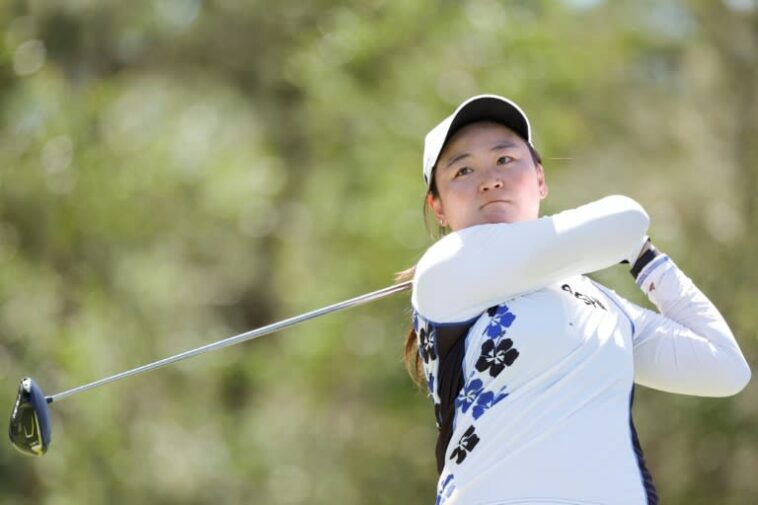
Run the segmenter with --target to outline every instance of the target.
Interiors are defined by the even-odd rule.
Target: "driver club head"
[[[51,433],[47,401],[42,391],[32,379],[27,377],[22,380],[19,386],[18,395],[10,418],[9,431],[10,440],[17,449],[26,454],[37,456],[43,455],[47,450],[51,440]]]

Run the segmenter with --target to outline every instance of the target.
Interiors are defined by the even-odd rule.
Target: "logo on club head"
[[[25,437],[28,439],[32,439],[32,438],[36,439],[38,430],[37,421],[35,417],[31,417],[31,423],[29,423],[29,428],[30,426],[31,431],[27,431],[26,427],[23,429]]]

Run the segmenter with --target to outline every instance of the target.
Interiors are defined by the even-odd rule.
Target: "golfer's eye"
[[[465,175],[472,172],[473,170],[469,167],[462,167],[455,172],[455,177]]]
[[[497,160],[497,164],[499,165],[503,165],[509,163],[514,160],[510,156],[506,156],[504,155],[505,156],[500,156]]]

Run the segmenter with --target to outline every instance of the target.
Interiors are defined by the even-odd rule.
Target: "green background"
[[[124,2],[113,0],[1,0],[0,15],[0,403],[10,412],[20,378],[31,374],[48,394],[390,284],[394,273],[413,264],[431,242],[422,218],[421,142],[424,134],[466,97],[486,91],[509,96],[524,106],[532,121],[551,192],[542,209],[548,214],[617,192],[634,197],[650,212],[652,237],[722,310],[753,367],[757,353],[758,95],[758,3],[754,0],[529,1],[371,0],[356,2],[285,0],[164,0]],[[84,394],[52,406],[53,444],[45,458],[25,458],[6,443],[0,446],[0,504],[432,504],[436,480],[433,452],[435,433],[430,401],[411,384],[402,364],[402,343],[409,324],[409,296],[403,294]],[[664,504],[758,504],[758,388],[753,384],[735,398],[701,400],[638,388],[634,407],[638,432]],[[594,275],[623,295],[647,305],[621,266]]]

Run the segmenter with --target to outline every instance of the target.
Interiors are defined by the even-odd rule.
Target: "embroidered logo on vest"
[[[580,300],[587,305],[607,311],[607,308],[596,298],[573,290],[569,284],[565,284],[561,286],[562,290],[572,295],[576,298]]]

